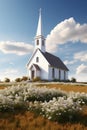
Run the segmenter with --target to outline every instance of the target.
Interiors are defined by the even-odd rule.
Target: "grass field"
[[[87,130],[87,126],[83,123],[85,122],[79,123],[81,122],[78,122],[74,124],[69,123],[61,124],[56,123],[58,122],[53,122],[43,118],[44,117],[38,116],[30,112],[26,111],[22,112],[24,111],[17,111],[19,112],[11,113],[0,113],[0,130]],[[87,122],[87,118],[86,116],[86,120]],[[83,120],[82,118],[81,121]]]
[[[35,113],[34,113],[27,111],[23,110],[19,110],[12,112],[0,112],[0,130],[87,130],[87,106],[84,106],[82,115],[80,117],[79,115],[79,120],[76,121],[78,122],[72,123],[68,123],[70,122],[64,123],[62,123],[54,122],[44,118],[45,117],[39,116]],[[39,86],[46,86],[52,88],[50,87],[55,88],[62,88],[60,89],[70,92],[68,91],[82,92],[86,92],[87,94],[87,86],[79,85],[80,86],[76,85],[60,84],[43,84]],[[2,84],[0,86],[1,89],[6,87],[7,86]]]
[[[77,92],[83,92],[87,93],[87,85],[83,85],[79,84],[79,85],[74,84],[76,85],[72,84],[61,84],[53,83],[51,84],[44,84],[46,85],[42,84],[38,84],[38,86],[43,86],[41,87],[45,86],[51,88],[60,88],[60,89],[68,92],[72,91]]]

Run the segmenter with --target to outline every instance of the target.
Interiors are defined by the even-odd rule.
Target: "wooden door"
[[[31,72],[31,78],[34,79],[35,73],[33,69]]]

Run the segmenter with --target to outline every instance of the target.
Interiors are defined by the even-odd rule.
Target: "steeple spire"
[[[39,18],[37,30],[36,36],[42,35],[42,18],[41,13],[41,9],[40,7],[39,14]]]
[[[42,18],[41,13],[41,9],[40,7],[39,13],[39,17],[37,29],[35,40],[35,51],[38,47],[42,52],[45,52],[45,39],[43,35],[42,28]]]

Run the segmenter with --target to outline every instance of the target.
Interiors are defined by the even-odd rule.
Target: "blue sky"
[[[43,28],[44,36],[45,36],[47,40],[46,41],[47,51],[54,54],[62,59],[69,69],[69,78],[74,77],[79,81],[87,81],[87,0],[0,0],[0,79],[2,80],[6,77],[11,78],[9,79],[14,79],[17,77],[21,77],[28,74],[27,73],[26,65],[29,59],[32,54],[34,47],[34,38],[36,34],[37,27],[39,14],[39,9],[42,8],[42,14]]]

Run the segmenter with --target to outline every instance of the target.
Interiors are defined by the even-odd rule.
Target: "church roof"
[[[33,66],[37,69],[35,70],[40,70],[40,68],[37,64],[33,64]]]
[[[28,66],[30,62],[38,50],[39,50],[48,62],[51,66],[61,69],[69,71],[69,70],[66,66],[61,60],[60,58],[47,52],[43,53],[45,52],[43,52],[39,49],[37,49],[33,54],[27,65]],[[35,64],[33,64],[37,70],[40,70],[39,66]]]
[[[36,70],[40,71],[40,67],[36,64],[32,64],[32,66],[30,68],[31,70],[33,66],[34,66]]]
[[[43,53],[41,50],[41,52],[44,56],[51,66],[65,70],[69,71],[69,70],[65,65],[60,59],[60,58],[51,54],[47,52]]]

